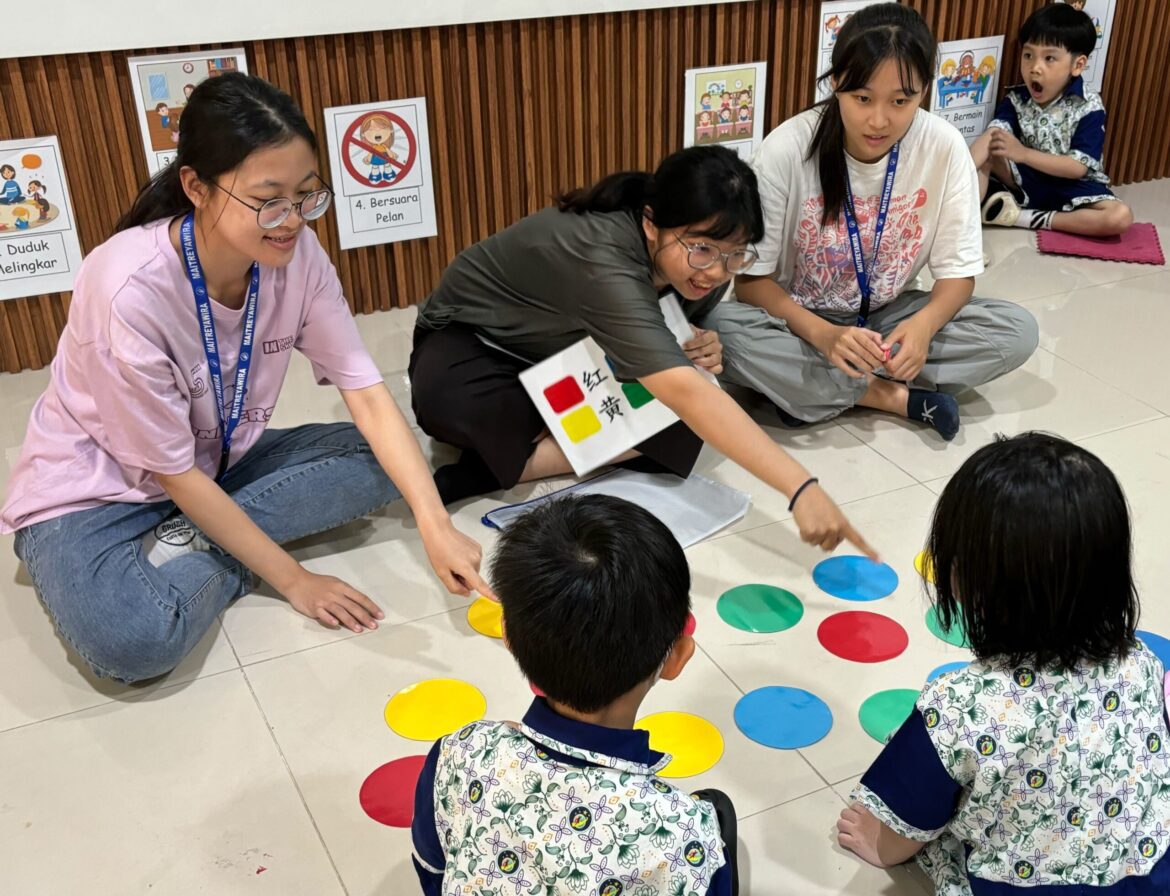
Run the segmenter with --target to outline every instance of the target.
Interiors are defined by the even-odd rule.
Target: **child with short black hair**
[[[1095,26],[1088,14],[1070,4],[1056,3],[1037,9],[1024,23],[1018,35],[1021,46],[1020,72],[1023,83],[1011,89],[1000,103],[986,132],[972,144],[971,151],[979,172],[983,219],[987,224],[1056,230],[1098,237],[1122,234],[1133,223],[1132,212],[1109,190],[1109,179],[1102,166],[1106,114],[1099,94],[1086,90],[1082,75],[1098,38]]]
[[[838,825],[840,843],[874,865],[889,866],[916,856],[943,896],[994,896],[1024,889],[1112,896],[1170,894],[1170,760],[1162,662],[1135,637],[1139,603],[1131,571],[1131,539],[1128,507],[1116,478],[1096,456],[1058,437],[1030,433],[990,444],[974,454],[947,485],[936,508],[927,550],[933,562],[935,604],[943,627],[963,626],[976,659],[970,666],[944,674],[924,688],[913,711],[863,777]]]
[[[413,829],[416,868],[425,894],[461,892],[497,893],[497,881],[512,891],[637,896],[644,893],[736,894],[734,808],[718,790],[688,794],[655,776],[671,758],[650,748],[648,732],[633,728],[640,704],[657,680],[677,678],[694,652],[694,640],[684,632],[689,612],[690,573],[683,550],[666,526],[641,507],[611,496],[594,495],[547,501],[509,525],[501,535],[492,567],[493,586],[502,603],[505,641],[525,676],[546,695],[535,700],[521,723],[479,721],[439,740],[429,753],[418,782]]]

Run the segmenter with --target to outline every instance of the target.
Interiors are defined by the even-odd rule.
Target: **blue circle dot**
[[[792,687],[770,686],[751,691],[738,701],[734,710],[734,719],[737,726],[745,736],[763,745],[779,749],[797,749],[816,743],[829,733],[833,722],[832,713],[825,702],[808,691]]]
[[[966,661],[960,661],[956,662],[950,662],[939,666],[930,672],[926,679],[928,684],[944,674],[967,667],[970,663]]]
[[[1170,671],[1170,639],[1153,633],[1148,631],[1138,630],[1136,634],[1162,662],[1167,671]]]
[[[832,596],[853,601],[871,601],[883,598],[894,592],[898,585],[898,576],[890,566],[859,556],[832,557],[819,563],[813,570],[813,579],[817,586]]]

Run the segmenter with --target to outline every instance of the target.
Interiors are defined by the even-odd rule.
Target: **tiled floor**
[[[401,507],[298,547],[297,555],[314,570],[336,574],[379,599],[388,616],[380,631],[359,636],[322,630],[266,591],[242,599],[173,675],[147,687],[129,688],[93,681],[64,650],[4,537],[0,548],[0,892],[35,894],[342,894],[415,893],[407,832],[370,821],[359,806],[357,792],[368,773],[393,758],[424,752],[426,745],[397,737],[381,719],[387,697],[412,682],[441,675],[465,679],[484,691],[490,717],[517,718],[531,695],[501,644],[469,629],[463,600],[446,595],[431,575],[414,526]],[[1170,578],[1170,388],[1162,342],[1170,327],[1170,269],[1036,255],[1030,234],[1013,229],[985,235],[993,262],[977,293],[1022,301],[1041,321],[1041,348],[1024,368],[964,399],[963,433],[949,446],[903,422],[861,412],[805,431],[769,430],[818,475],[899,574],[902,586],[880,607],[909,631],[911,647],[894,661],[861,667],[829,656],[816,642],[816,624],[837,606],[812,585],[810,572],[819,555],[799,542],[782,500],[719,457],[705,452],[700,471],[753,493],[755,503],[742,523],[690,551],[700,651],[682,678],[655,688],[644,709],[693,711],[719,726],[727,743],[723,759],[697,782],[728,790],[739,807],[744,891],[754,894],[875,894],[917,896],[930,890],[917,874],[871,870],[837,848],[830,833],[851,785],[878,749],[856,721],[859,703],[877,689],[919,686],[929,670],[964,653],[933,638],[922,623],[926,605],[912,566],[937,493],[962,460],[996,433],[1042,428],[1076,439],[1102,456],[1121,477],[1136,518],[1136,563],[1145,601],[1143,627],[1170,635],[1170,605],[1160,593]],[[826,698],[836,721],[826,740],[799,752],[776,752],[744,739],[732,722],[733,703],[746,691],[769,683],[801,686]],[[719,621],[714,601],[726,588],[751,581],[782,585],[804,598],[807,612],[799,626],[775,636],[746,636]],[[400,403],[407,404],[406,364],[413,314],[397,312],[359,318],[361,329]],[[40,371],[0,378],[0,482],[16,457],[28,411],[48,378]],[[336,391],[315,387],[307,363],[293,367],[272,425],[343,418]],[[1143,220],[1154,220],[1170,250],[1170,180],[1121,189]],[[460,506],[456,522],[490,546],[493,535],[478,522],[499,495]],[[511,501],[533,494],[529,486],[506,496]],[[757,407],[758,419],[771,427],[772,415]]]

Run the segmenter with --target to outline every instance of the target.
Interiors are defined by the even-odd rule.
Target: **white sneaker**
[[[209,544],[183,516],[174,516],[161,523],[143,537],[142,546],[143,553],[147,561],[157,568],[177,557],[193,551],[209,549]]]
[[[1020,215],[1020,207],[1010,192],[1002,191],[990,195],[982,205],[982,219],[984,223],[1000,226],[1014,226]],[[998,201],[1002,203],[997,213],[993,216],[989,216],[988,209]]]

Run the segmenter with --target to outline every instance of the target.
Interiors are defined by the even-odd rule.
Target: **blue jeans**
[[[143,557],[142,537],[178,510],[172,501],[143,504],[113,503],[71,513],[22,528],[16,533],[15,548],[61,635],[98,675],[129,682],[156,677],[172,670],[205,634],[219,613],[232,601],[252,590],[253,575],[242,563],[216,546],[179,555],[156,568]],[[367,443],[352,424],[317,424],[282,430],[268,429],[250,451],[227,471],[221,483],[225,491],[271,539],[283,543],[338,526],[365,515],[401,497],[398,490],[379,465]]]

